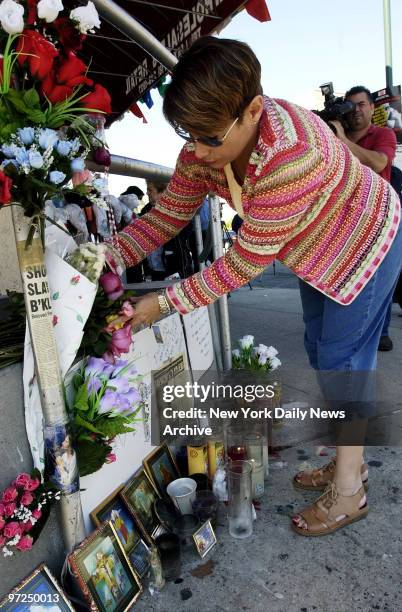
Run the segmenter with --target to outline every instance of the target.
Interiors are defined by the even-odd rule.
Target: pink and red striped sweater
[[[265,97],[265,108],[261,118],[259,139],[250,159],[242,191],[244,221],[233,247],[207,269],[169,287],[168,295],[179,312],[186,313],[197,307],[211,303],[224,294],[245,284],[259,274],[275,259],[280,260],[302,279],[340,304],[350,304],[370,279],[385,256],[395,236],[400,218],[400,203],[397,195],[387,182],[357,160],[349,150],[315,114],[286,101]],[[173,177],[158,206],[119,233],[115,244],[119,249],[127,266],[135,265],[149,253],[178,233],[191,219],[209,191],[213,191],[233,206],[224,170],[211,168],[196,158],[193,145],[186,144],[181,151]]]

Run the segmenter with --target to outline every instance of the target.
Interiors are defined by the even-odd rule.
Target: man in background
[[[390,183],[391,176],[391,167],[396,151],[396,137],[394,132],[391,128],[375,126],[371,123],[374,112],[374,102],[370,91],[365,86],[354,86],[346,92],[345,99],[351,101],[355,104],[355,110],[347,116],[347,126],[346,131],[340,121],[330,121],[336,129],[337,136],[344,142],[361,163],[369,167]],[[390,351],[394,347],[389,334],[389,326],[391,318],[392,306],[392,301],[388,306],[379,344],[378,351]]]

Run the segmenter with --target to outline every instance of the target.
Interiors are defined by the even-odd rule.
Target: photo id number
[[[60,600],[60,595],[56,593],[52,594],[40,593],[31,594],[21,593],[10,593],[8,596],[9,602],[22,603],[58,603]]]

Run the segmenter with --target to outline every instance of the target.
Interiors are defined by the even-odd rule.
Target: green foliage
[[[77,448],[77,454],[80,477],[99,471],[104,464],[108,455],[112,452],[112,447],[106,443],[101,444],[97,441],[88,439],[79,441]]]

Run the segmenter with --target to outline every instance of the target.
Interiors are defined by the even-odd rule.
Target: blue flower
[[[22,166],[30,166],[29,154],[25,147],[16,147],[15,154],[15,158],[18,163]]]
[[[25,127],[17,130],[18,135],[21,141],[24,145],[28,145],[32,144],[34,140],[35,134],[34,128],[30,127]]]
[[[69,142],[71,142],[72,152],[76,153],[80,149],[81,145],[80,139],[76,138],[73,140]]]
[[[83,159],[82,158],[78,158],[71,161],[71,170],[74,172],[82,172],[85,168],[85,163]]]
[[[32,151],[29,151],[29,162],[32,168],[37,169],[41,169],[44,163],[44,162],[43,158],[39,151],[34,150],[30,150]]]
[[[40,147],[44,150],[54,146],[58,139],[58,133],[52,129],[47,128],[41,130],[38,140]]]
[[[65,140],[61,140],[57,143],[56,147],[57,153],[62,156],[67,156],[70,154],[72,147],[72,143],[69,141]]]
[[[17,161],[14,159],[5,159],[2,163],[1,167],[0,168],[2,169],[6,167],[6,165],[10,164],[10,163],[14,165],[17,170],[19,169],[19,165]]]
[[[1,147],[1,151],[5,157],[11,158],[15,157],[18,148],[15,144],[11,144],[9,145],[3,144]]]
[[[53,171],[49,173],[49,178],[50,182],[57,185],[63,182],[66,177],[66,176],[63,172],[57,171]]]

